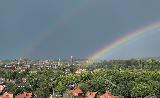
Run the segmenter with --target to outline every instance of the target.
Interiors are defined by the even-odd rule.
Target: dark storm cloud
[[[160,1],[158,0],[102,0],[98,1],[94,0],[81,0],[77,1],[73,0],[0,0],[0,35],[0,43],[1,47],[0,52],[1,58],[15,58],[23,54],[23,56],[34,58],[60,58],[58,57],[66,58],[73,55],[79,58],[83,58],[104,46],[110,43],[121,36],[140,27],[142,27],[146,24],[149,24],[155,21],[160,21],[160,15],[159,11],[160,7],[159,5]],[[124,45],[117,49],[113,50],[113,58],[127,58],[149,56],[159,56],[158,49],[160,49],[158,42],[160,38],[160,33],[154,33],[149,36],[142,37],[141,39],[135,41],[128,45]],[[47,32],[47,36],[43,37]]]

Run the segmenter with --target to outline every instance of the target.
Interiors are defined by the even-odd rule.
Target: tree
[[[89,86],[89,84],[85,83],[81,82],[83,83],[79,83],[78,86],[78,88],[82,90],[83,94],[84,98],[85,96],[88,90],[89,91],[90,91]]]

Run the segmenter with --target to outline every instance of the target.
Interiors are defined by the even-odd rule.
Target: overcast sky
[[[46,59],[69,58],[71,55],[77,58],[85,58],[90,55],[112,42],[118,38],[128,33],[137,29],[143,27],[148,24],[160,21],[160,0],[0,0],[0,59],[12,59],[20,57],[39,59]],[[119,58],[123,59],[132,58],[143,57],[156,56],[160,56],[160,32],[152,32],[145,35],[135,39],[117,48],[112,50],[110,54],[103,58]]]

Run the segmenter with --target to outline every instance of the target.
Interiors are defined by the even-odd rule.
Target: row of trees
[[[128,60],[109,60],[111,61],[104,60],[97,62],[92,62],[94,63],[87,66],[82,66],[88,69],[92,69],[91,70],[99,68],[105,68],[109,69],[107,68],[113,69],[117,69],[121,68],[123,69],[127,68],[132,69],[141,69],[156,70],[160,70],[160,62],[159,60],[149,59],[144,60],[142,59],[143,60],[139,59],[140,60],[134,59],[132,59]]]

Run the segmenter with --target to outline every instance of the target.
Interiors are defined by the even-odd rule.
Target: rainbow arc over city
[[[91,61],[86,64],[89,64],[93,63],[93,62],[98,60],[100,58],[104,56],[104,54],[108,54],[109,53],[116,48],[117,48],[122,45],[135,39],[136,38],[148,33],[153,32],[160,29],[160,22],[155,22],[157,23],[152,23],[152,24],[145,26],[133,31],[134,32],[128,32],[126,35],[122,36],[109,44],[106,45],[102,48],[92,54],[88,57],[87,56],[87,61],[89,60]]]

